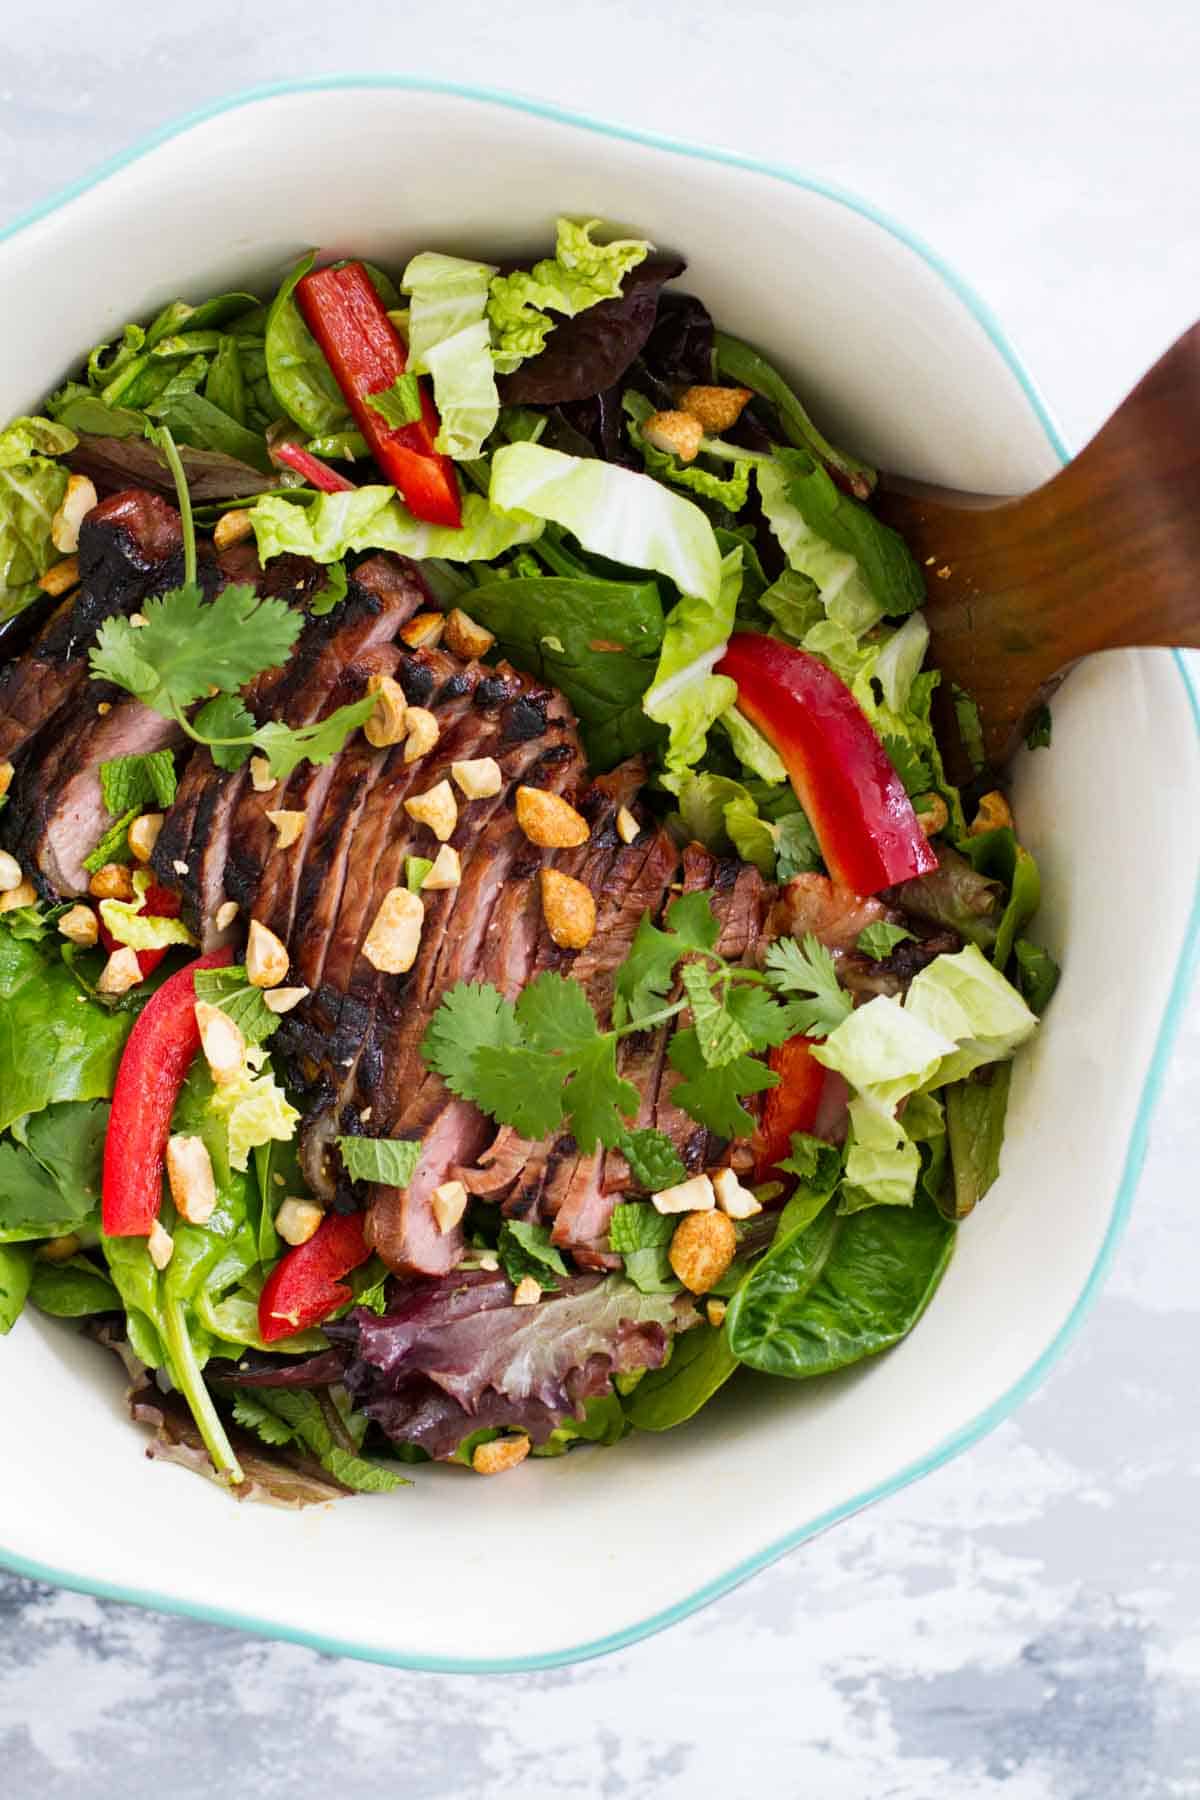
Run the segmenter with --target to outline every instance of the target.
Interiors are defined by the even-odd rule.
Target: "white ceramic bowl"
[[[1056,701],[1053,750],[1021,759],[1014,792],[1022,830],[1044,869],[1045,899],[1037,930],[1064,962],[1063,982],[1035,1046],[1018,1063],[1001,1181],[960,1236],[954,1262],[924,1321],[896,1351],[840,1377],[804,1384],[739,1381],[688,1428],[524,1468],[486,1486],[454,1470],[419,1468],[411,1490],[299,1514],[236,1504],[187,1473],[143,1460],[113,1363],[57,1325],[27,1315],[0,1348],[0,1560],[35,1577],[409,1666],[496,1671],[573,1660],[628,1642],[682,1616],[828,1525],[935,1466],[999,1421],[1046,1371],[1094,1294],[1135,1188],[1154,1098],[1198,939],[1195,837],[1182,827],[1200,807],[1200,740],[1183,664],[1148,651],[1098,657],[1074,674]],[[929,253],[862,204],[789,172],[565,117],[544,107],[402,79],[351,79],[249,94],[168,130],[12,228],[0,247],[0,418],[29,409],[88,344],[170,298],[259,282],[268,287],[303,247],[366,255],[394,268],[421,247],[497,257],[542,245],[557,211],[599,216],[687,253],[687,282],[722,322],[775,355],[829,431],[882,465],[976,491],[1022,491],[1052,474],[1063,452],[1032,387],[987,312]]]

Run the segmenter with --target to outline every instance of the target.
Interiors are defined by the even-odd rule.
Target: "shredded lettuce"
[[[855,556],[837,549],[814,531],[790,496],[788,474],[776,460],[755,465],[755,477],[764,514],[787,559],[789,566],[815,583],[829,619],[857,636],[877,622],[883,616],[884,608],[869,589]]]
[[[211,1104],[212,1111],[227,1122],[229,1164],[239,1172],[247,1170],[250,1151],[271,1141],[289,1142],[294,1134],[301,1115],[289,1102],[266,1061],[265,1054],[258,1046],[248,1048],[246,1064],[237,1078],[213,1089]]]
[[[787,770],[781,758],[770,743],[734,705],[721,715],[720,723],[729,736],[733,751],[739,762],[754,775],[771,785],[781,784],[787,780]]]
[[[438,558],[453,562],[491,561],[517,545],[538,538],[542,525],[506,516],[492,509],[482,495],[468,494],[464,499],[460,528],[432,525],[416,520],[396,497],[391,486],[364,486],[351,491],[323,495],[307,507],[275,493],[262,496],[249,511],[260,556],[264,561],[287,552],[304,555],[324,564],[336,562],[352,551],[387,550],[419,560]]]
[[[409,320],[409,366],[414,373],[430,373],[441,423],[435,447],[458,460],[478,458],[499,417],[499,401],[486,311],[490,281],[496,273],[495,266],[424,252],[410,260],[400,286],[412,298]]]
[[[944,1060],[954,1054],[957,1042],[893,998],[880,995],[854,1010],[812,1053],[815,1059],[842,1074],[850,1086],[873,1103],[877,1111],[890,1117],[900,1099],[924,1085],[932,1085]]]
[[[20,612],[38,594],[37,579],[60,556],[51,539],[52,519],[66,492],[68,472],[51,458],[74,447],[78,439],[68,428],[39,417],[21,417],[0,433],[0,622]]]
[[[1038,1021],[1017,990],[972,943],[954,955],[941,954],[914,978],[904,1002],[906,1012],[932,1029],[956,1040],[957,1048],[939,1070],[936,1082],[923,1084],[940,1086],[961,1078],[986,1063],[1008,1059],[1035,1031]]]
[[[686,592],[667,618],[656,676],[642,703],[647,715],[670,731],[661,781],[674,793],[704,753],[709,727],[735,704],[738,686],[729,677],[712,673],[732,632],[742,577],[742,551],[739,545],[722,559],[720,589],[712,601]]]
[[[133,875],[134,899],[127,902],[109,898],[100,900],[99,909],[104,925],[118,943],[138,951],[163,949],[176,944],[196,945],[197,939],[181,919],[148,915],[144,911],[146,893],[152,884],[153,877],[148,870],[139,870]]]
[[[540,353],[556,321],[547,316],[548,310],[570,318],[600,301],[618,297],[625,274],[644,260],[651,247],[647,240],[627,239],[600,246],[591,237],[602,221],[593,219],[579,224],[563,216],[557,220],[556,256],[539,261],[531,269],[493,278],[487,307],[493,335],[495,367],[502,373],[512,373],[524,359]]]

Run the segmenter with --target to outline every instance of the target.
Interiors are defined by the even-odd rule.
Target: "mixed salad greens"
[[[559,220],[555,254],[518,269],[424,251],[398,273],[302,257],[269,300],[241,292],[173,304],[93,350],[42,411],[0,431],[0,622],[19,622],[63,562],[56,525],[74,479],[177,493],[184,522],[184,583],[98,630],[90,672],[171,719],[224,769],[261,757],[272,780],[333,757],[372,716],[375,693],[304,727],[255,720],[243,690],[290,655],[301,614],[240,584],[207,598],[197,582],[196,531],[251,532],[262,564],[289,553],[326,568],[314,614],[342,605],[358,558],[383,550],[415,559],[440,607],[465,610],[512,663],[560,690],[576,714],[593,774],[644,755],[649,801],[677,835],[833,905],[832,925],[780,932],[751,966],[721,956],[711,894],[681,894],[659,924],[644,918],[616,975],[612,1021],[602,1023],[569,973],[541,973],[512,1002],[484,983],[460,984],[442,999],[422,1051],[452,1092],[532,1141],[559,1131],[624,1154],[635,1181],[608,1228],[612,1270],[584,1295],[545,1226],[471,1202],[462,1274],[561,1295],[522,1323],[524,1351],[561,1379],[555,1306],[578,1305],[585,1352],[605,1346],[605,1321],[676,1331],[658,1368],[612,1355],[612,1382],[574,1404],[534,1453],[681,1423],[741,1369],[802,1379],[849,1365],[895,1344],[918,1320],[950,1258],[957,1226],[997,1177],[1012,1055],[1033,1033],[1058,978],[1050,955],[1024,934],[1040,897],[1037,870],[999,792],[951,784],[938,746],[921,568],[869,508],[874,472],[825,440],[778,369],[664,284],[683,268],[638,239],[603,242],[599,223]],[[168,1452],[287,1500],[391,1488],[424,1452],[386,1435],[339,1382],[286,1385],[279,1372],[329,1355],[348,1314],[388,1322],[394,1278],[365,1245],[357,1214],[330,1213],[307,1239],[280,1237],[279,1209],[308,1199],[295,1145],[300,1109],[271,1053],[281,1017],[229,949],[197,959],[195,937],[137,857],[132,827],[176,797],[170,750],[113,759],[100,770],[110,826],[86,866],[133,865],[130,897],[99,897],[93,937],[66,929],[68,906],[18,874],[0,893],[0,1333],[29,1305],[120,1343]],[[620,1042],[673,1021],[674,1102],[716,1139],[752,1147],[738,1166],[738,1206],[695,1202],[727,1222],[715,1275],[688,1283],[673,1193],[689,1179],[671,1138],[635,1124],[640,1095],[617,1067]],[[190,1219],[176,1207],[156,1131],[204,1145],[213,1204]],[[349,1136],[340,1141],[349,1180],[406,1185],[420,1142]],[[466,1464],[522,1428],[503,1416],[507,1364],[494,1357],[466,1408],[487,1418],[454,1452]],[[233,1078],[212,1060],[213,1015],[238,1027]],[[137,979],[117,993],[103,980],[108,949],[138,957]],[[954,694],[963,741],[977,740],[969,696]],[[284,1460],[286,1477],[248,1448],[255,1438]],[[941,932],[953,947],[914,957]]]

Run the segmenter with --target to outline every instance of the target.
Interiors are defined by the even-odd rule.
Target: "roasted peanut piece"
[[[540,878],[543,917],[553,941],[561,948],[580,951],[591,942],[596,926],[595,898],[585,884],[550,867],[541,871]]]
[[[144,813],[132,821],[128,829],[127,838],[130,850],[138,861],[144,863],[149,861],[162,828],[164,816],[161,812]]]
[[[673,1214],[712,1209],[715,1205],[715,1192],[709,1175],[701,1174],[652,1195],[652,1204],[661,1214]]]
[[[627,806],[622,805],[618,811],[616,819],[616,827],[618,835],[624,844],[629,845],[633,843],[639,835],[640,827],[637,819]]]
[[[97,992],[105,994],[118,995],[125,993],[138,984],[142,978],[137,954],[131,947],[121,946],[111,953],[97,981]]]
[[[104,865],[92,875],[89,884],[89,893],[97,898],[109,898],[129,902],[134,896],[132,873],[128,865],[110,863]]]
[[[421,886],[422,891],[433,891],[449,889],[459,886],[461,882],[461,859],[458,851],[448,844],[442,844]]]
[[[0,890],[0,914],[36,904],[38,896],[32,880],[22,879],[16,887],[6,890]]]
[[[440,1185],[434,1189],[431,1198],[432,1208],[439,1233],[445,1235],[459,1224],[466,1209],[468,1194],[464,1183],[460,1180],[451,1180]]]
[[[710,1298],[706,1303],[705,1309],[709,1325],[718,1330],[723,1323],[727,1310],[727,1302],[720,1298]]]
[[[492,648],[495,642],[494,634],[479,624],[460,608],[453,608],[446,618],[444,640],[447,647],[455,654],[465,659],[481,658]]]
[[[247,539],[253,534],[253,526],[250,512],[242,508],[233,508],[222,514],[214,527],[213,534],[214,546],[219,552]]]
[[[196,1001],[194,1010],[201,1041],[201,1047],[214,1081],[218,1085],[223,1085],[238,1077],[244,1065],[246,1046],[242,1031],[235,1021],[220,1008],[204,1001]]]
[[[741,1184],[732,1168],[725,1167],[719,1170],[711,1179],[718,1207],[729,1217],[740,1220],[752,1217],[762,1211],[762,1206],[752,1191]]]
[[[51,526],[51,539],[56,549],[66,555],[72,555],[78,548],[80,527],[87,514],[96,506],[98,499],[96,488],[89,478],[72,473],[69,478],[62,502],[53,516]]]
[[[527,1435],[515,1438],[496,1439],[477,1446],[472,1455],[472,1468],[481,1475],[494,1475],[514,1468],[524,1461],[530,1452],[531,1440]]]
[[[269,1011],[277,1015],[285,1014],[295,1008],[311,992],[307,986],[272,987],[264,992],[263,999]]]
[[[995,829],[1013,827],[1013,817],[1006,797],[999,790],[992,790],[982,796],[974,819],[970,825],[968,835],[980,835]]]
[[[926,837],[931,837],[944,829],[948,822],[949,814],[945,800],[935,792],[923,795],[916,811],[917,822]]]
[[[172,1259],[174,1248],[174,1240],[158,1220],[154,1220],[147,1241],[147,1248],[151,1261],[160,1272],[166,1269]]]
[[[0,851],[0,892],[9,892],[18,887],[24,878],[21,866],[15,857],[6,851]]]
[[[453,762],[451,766],[452,777],[462,793],[469,800],[493,797],[499,793],[503,784],[499,763],[492,757],[480,758]]]
[[[98,923],[96,915],[91,908],[81,904],[72,907],[58,922],[58,932],[71,942],[86,948],[96,944],[98,937]]]
[[[668,1253],[671,1267],[683,1285],[695,1294],[704,1294],[719,1281],[733,1261],[737,1245],[737,1233],[732,1219],[720,1211],[697,1211],[686,1215],[675,1230]]]
[[[430,789],[404,802],[405,811],[418,822],[428,825],[440,842],[446,842],[452,834],[458,822],[457,804],[450,783],[443,779]]]
[[[166,1149],[166,1171],[172,1198],[179,1213],[187,1222],[200,1225],[207,1222],[215,1209],[217,1196],[214,1173],[209,1153],[203,1139],[198,1136],[179,1134],[169,1137]]]
[[[174,873],[180,876],[186,876],[189,870],[189,866],[187,862],[180,859],[173,859],[172,866]]]
[[[13,763],[8,760],[0,761],[0,797],[6,795],[11,785],[15,771]]]
[[[445,616],[441,612],[425,611],[417,614],[401,629],[399,636],[410,649],[425,647],[433,648],[440,642],[446,623]]]
[[[287,1196],[281,1203],[275,1216],[275,1227],[279,1235],[285,1242],[294,1247],[309,1241],[321,1224],[324,1216],[321,1206],[307,1199]]]
[[[382,972],[393,974],[404,973],[412,967],[418,955],[424,918],[424,908],[419,896],[402,887],[394,887],[384,898],[364,942],[362,952],[367,961]]]
[[[521,1278],[514,1291],[512,1305],[517,1306],[536,1305],[540,1300],[542,1292],[540,1284],[532,1274],[527,1274]]]
[[[217,909],[214,922],[218,930],[225,931],[231,926],[237,917],[239,910],[238,903],[232,900],[225,900]],[[181,873],[186,873],[186,865]]]
[[[407,727],[403,760],[407,764],[417,760],[437,744],[441,730],[434,714],[426,708],[409,706],[406,717]]]
[[[702,423],[690,413],[679,410],[667,410],[653,413],[641,427],[643,437],[653,447],[665,452],[673,453],[686,463],[694,460],[700,449],[704,433]]]
[[[386,747],[402,741],[406,732],[407,703],[400,685],[391,676],[376,674],[368,679],[368,692],[378,695],[374,709],[362,727],[368,743],[376,747]]]
[[[522,785],[517,788],[515,811],[518,824],[528,839],[537,846],[545,848],[567,848],[582,845],[590,837],[590,829],[585,819],[562,797],[543,789]]]
[[[271,791],[278,783],[271,773],[269,761],[266,757],[255,755],[250,758],[249,766],[252,789],[256,792],[263,793]]]
[[[302,835],[307,817],[306,810],[267,809],[265,815],[274,827],[277,835],[277,848],[285,850],[291,847]]]
[[[694,386],[685,390],[679,401],[680,409],[699,421],[705,433],[715,435],[729,429],[736,423],[745,407],[752,398],[752,391],[744,387]]]
[[[245,963],[249,984],[261,989],[274,988],[282,981],[288,970],[289,960],[287,949],[275,933],[256,919],[251,919],[249,927]]]
[[[81,1249],[81,1240],[76,1233],[69,1233],[64,1235],[52,1238],[42,1245],[36,1253],[38,1259],[53,1264],[60,1263],[68,1260]]]
[[[64,594],[77,585],[80,577],[78,558],[72,555],[53,565],[39,578],[38,585],[45,592],[53,596],[58,596]]]

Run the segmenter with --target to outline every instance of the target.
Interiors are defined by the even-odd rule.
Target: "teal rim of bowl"
[[[499,1674],[535,1671],[592,1659],[634,1644],[677,1623],[728,1592],[825,1529],[936,1470],[1003,1422],[1042,1382],[1074,1336],[1101,1289],[1130,1212],[1146,1153],[1153,1113],[1200,958],[1200,880],[1143,1087],[1108,1228],[1084,1287],[1058,1333],[1023,1376],[997,1401],[931,1451],[882,1482],[797,1527],[673,1605],[603,1638],[527,1656],[477,1659],[401,1651],[339,1639],[145,1589],[125,1587],[25,1559],[0,1548],[0,1565],[28,1578],[114,1600],[298,1644],[320,1652],[421,1671],[454,1674]],[[208,121],[266,100],[306,93],[367,89],[422,92],[496,106],[607,137],[767,176],[839,203],[879,227],[922,259],[941,279],[977,321],[1021,387],[1047,439],[1062,463],[1071,455],[1041,395],[993,313],[961,275],[914,233],[852,192],[783,165],[728,150],[704,147],[497,90],[419,76],[345,74],[263,84],[205,105],[156,130],[19,216],[0,232],[0,245],[177,137]],[[1184,656],[1172,653],[1200,741],[1200,696]]]

